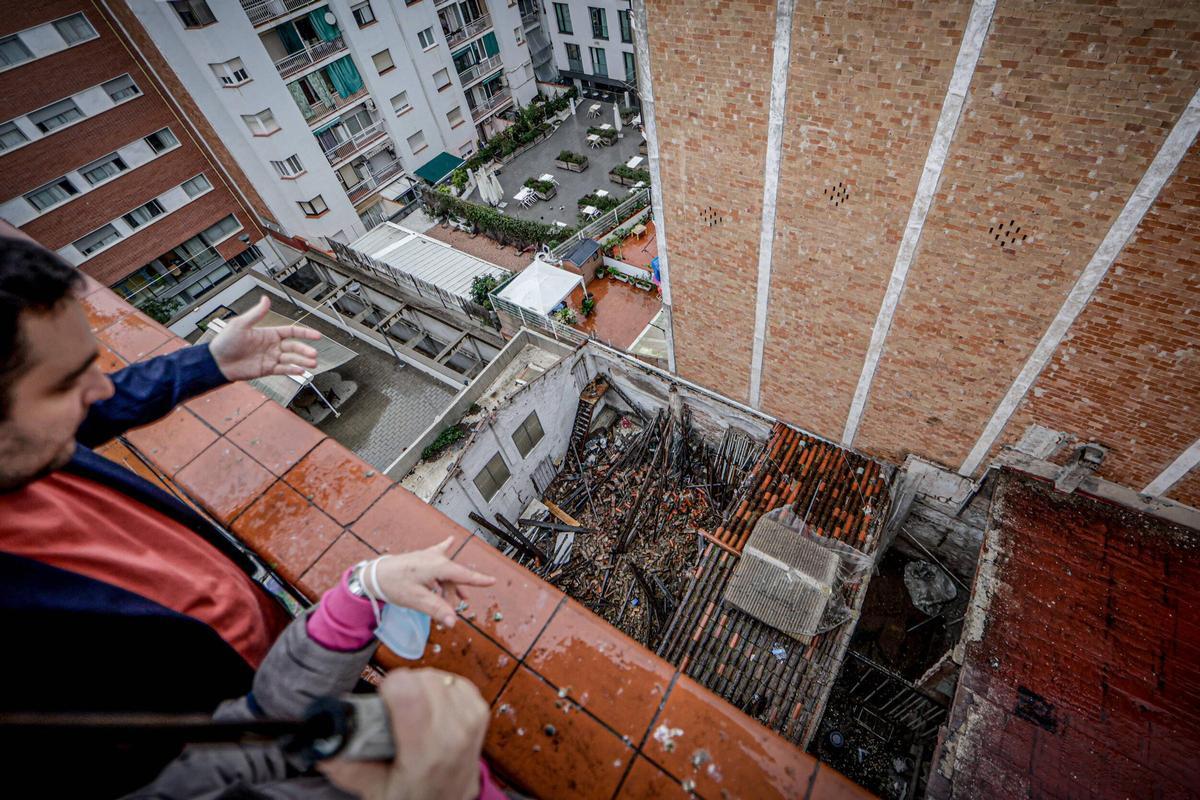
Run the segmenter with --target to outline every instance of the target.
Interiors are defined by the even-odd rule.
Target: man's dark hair
[[[7,417],[10,403],[9,391],[15,379],[26,366],[27,349],[21,339],[20,318],[23,312],[45,313],[54,310],[72,290],[82,285],[83,279],[78,271],[41,246],[21,239],[0,238],[0,421]]]

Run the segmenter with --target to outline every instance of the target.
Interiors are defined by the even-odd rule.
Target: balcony
[[[334,112],[344,108],[357,102],[369,94],[365,86],[358,91],[347,97],[343,98],[335,94],[331,96],[332,103],[320,102],[309,104],[313,115],[306,118],[310,126],[320,122]]]
[[[536,10],[529,13],[522,15],[521,20],[523,28],[527,30],[535,26],[540,24],[540,15]]]
[[[496,110],[512,100],[512,95],[510,89],[506,88],[493,95],[489,98],[477,101],[475,106],[471,110],[476,122],[481,121],[482,117],[488,116]]]
[[[241,0],[241,4],[248,17],[254,26],[260,26],[278,18],[282,17],[309,6],[315,5],[321,0]]]
[[[382,138],[385,134],[381,121],[376,121],[350,138],[324,153],[331,166],[335,166],[362,150],[370,144]]]
[[[346,190],[348,196],[352,203],[357,204],[404,173],[402,163],[397,159],[375,170],[369,170],[366,178]]]
[[[472,38],[481,34],[492,27],[491,19],[489,14],[484,14],[479,18],[463,27],[453,31],[444,31],[449,46],[453,47]]]
[[[494,71],[502,67],[502,60],[501,55],[497,54],[486,59],[457,73],[464,88]]]
[[[281,77],[286,78],[296,74],[332,55],[346,50],[346,46],[342,37],[338,36],[335,40],[319,42],[300,51],[291,54],[275,62],[275,66]]]

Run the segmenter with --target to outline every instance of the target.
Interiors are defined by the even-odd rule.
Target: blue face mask
[[[375,636],[398,656],[411,660],[418,660],[423,654],[430,634],[431,620],[430,615],[411,609],[390,604],[384,605],[380,623],[375,631]]]

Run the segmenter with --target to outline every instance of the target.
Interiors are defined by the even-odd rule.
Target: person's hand
[[[223,375],[230,381],[246,380],[272,375],[298,375],[317,366],[317,351],[312,347],[299,341],[303,339],[314,340],[321,338],[321,333],[300,325],[293,325],[268,328],[254,328],[255,324],[262,320],[270,308],[270,299],[264,295],[251,310],[230,320],[225,327],[211,342],[210,351]]]
[[[331,760],[320,763],[320,768],[335,785],[366,800],[475,800],[480,790],[480,757],[490,709],[474,685],[466,679],[435,669],[393,670],[382,683],[378,691],[388,708],[396,755],[392,763]]]
[[[463,587],[475,586],[482,587],[493,585],[495,578],[475,571],[450,560],[447,555],[453,536],[435,546],[417,551],[388,556],[379,561],[376,571],[380,588],[392,604],[421,611],[447,627],[452,627],[456,621],[455,606],[466,599]]]

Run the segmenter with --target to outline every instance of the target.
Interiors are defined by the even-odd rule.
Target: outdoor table
[[[554,175],[547,173],[546,174],[542,174],[539,178],[540,181],[549,182],[557,185],[558,181],[556,179]]]
[[[642,120],[640,113],[631,120],[631,124],[635,127],[640,127]]]
[[[605,123],[601,125],[600,124],[599,128],[606,131],[608,130],[612,130],[613,126],[609,123]]]
[[[586,138],[589,147],[594,148],[599,148],[601,144],[600,136],[596,134],[589,134]]]
[[[640,236],[646,232],[646,226],[640,223],[630,230],[636,236]]]
[[[602,189],[597,189],[594,194],[598,197],[605,197],[609,196],[609,191]]]
[[[643,162],[644,158],[641,156],[634,156],[627,162],[626,166],[632,169],[637,168]]]
[[[598,213],[598,209],[594,206],[588,205],[581,210],[585,217],[590,217],[594,216]]]
[[[643,181],[639,181],[634,184],[631,188],[635,190],[637,189],[644,188],[647,184]]]
[[[601,110],[601,104],[595,103],[590,106],[588,110],[588,117],[599,117]]]

